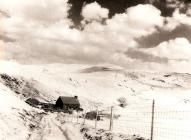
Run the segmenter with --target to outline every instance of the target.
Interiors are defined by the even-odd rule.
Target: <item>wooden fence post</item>
[[[79,121],[79,112],[77,110],[77,125]]]
[[[83,123],[83,125],[85,125],[86,117],[86,111],[85,111]]]
[[[109,129],[111,132],[113,125],[113,106],[111,106],[111,110],[110,119],[110,124]]]
[[[153,140],[154,128],[154,121],[155,107],[155,100],[153,100],[152,107],[152,113],[151,126],[151,135],[150,139]]]
[[[72,114],[72,117],[71,122],[74,123],[74,114]]]
[[[95,132],[97,128],[97,124],[98,114],[98,107],[96,107],[96,112],[95,125]]]

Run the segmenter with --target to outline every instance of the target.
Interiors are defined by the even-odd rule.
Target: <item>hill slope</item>
[[[32,107],[25,103],[25,100],[32,97],[45,102],[55,103],[58,96],[72,96],[77,95],[79,98],[82,106],[85,110],[89,110],[98,106],[101,108],[112,106],[116,106],[115,110],[115,114],[120,114],[121,118],[117,121],[123,120],[132,110],[136,112],[145,111],[150,111],[152,103],[152,99],[156,99],[158,109],[159,111],[173,109],[182,110],[182,109],[190,111],[191,103],[190,105],[191,97],[190,89],[191,87],[191,75],[188,73],[156,73],[137,71],[128,71],[116,66],[106,65],[100,65],[94,66],[88,65],[66,64],[36,65],[22,65],[10,62],[1,62],[0,65],[1,69],[0,70],[1,75],[0,80],[1,101],[0,103],[3,107],[0,111],[0,129],[4,131],[0,131],[0,138],[13,139],[35,139],[42,137],[45,139],[50,139],[56,136],[62,139],[67,139],[66,135],[73,139],[80,136],[78,129],[71,125],[62,125],[57,118],[57,114],[53,113],[48,114],[43,112],[44,111]],[[118,98],[126,98],[128,106],[124,108],[117,107],[119,104]],[[125,133],[122,128],[116,128],[114,132],[121,132]],[[76,137],[70,132],[74,130],[76,133]],[[133,124],[136,129],[140,127]]]

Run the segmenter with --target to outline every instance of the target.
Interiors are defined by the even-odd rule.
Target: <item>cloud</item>
[[[72,24],[70,20],[67,18],[70,5],[67,4],[67,0],[58,0],[52,1],[48,0],[31,0],[27,1],[23,0],[14,1],[10,0],[5,0],[7,1],[0,1],[0,9],[7,12],[10,16],[10,18],[5,18],[7,19],[2,20],[3,27],[5,31],[4,32],[10,35],[8,36],[14,37],[18,40],[24,36],[38,36],[38,29],[42,29],[47,28],[47,29],[51,26],[58,25],[56,24],[61,24],[66,28]]]
[[[137,42],[139,47],[144,48],[150,48],[155,47],[161,43],[161,42],[168,41],[173,39],[182,37],[187,38],[190,42],[191,40],[191,26],[189,25],[183,24],[176,22],[177,24],[175,28],[169,30],[165,28],[164,27],[160,28],[151,34],[147,36],[143,36],[136,39],[135,39]]]
[[[3,34],[0,34],[0,40],[4,41],[5,42],[14,42],[15,40]]]
[[[156,30],[156,27],[160,27],[163,26],[163,17],[161,16],[161,12],[153,6],[151,5],[137,5],[137,6],[129,8],[125,11],[127,12],[122,14],[117,14],[111,19],[107,21],[107,23],[110,29],[113,30],[119,31],[124,34],[124,32],[127,36],[129,34],[133,36],[133,37],[137,37],[150,34]],[[120,33],[119,34],[120,36]]]
[[[165,22],[164,26],[160,27],[151,34],[150,35],[138,37],[139,38],[135,39],[138,43],[138,46],[143,48],[147,48],[154,47],[161,43],[161,42],[171,40],[177,38],[183,37],[189,39],[187,40],[191,41],[191,18],[189,15],[181,13],[179,9],[177,9],[173,14],[173,15],[174,16],[165,18]]]
[[[82,15],[85,21],[89,21],[96,20],[101,21],[102,19],[106,19],[108,18],[109,10],[105,8],[102,8],[97,2],[93,2],[95,3],[88,4],[83,7],[81,15]]]
[[[138,50],[136,49],[135,49],[128,53],[129,57],[134,57],[135,59],[134,63],[141,65],[138,67],[139,66],[135,67],[144,70],[166,71],[171,72],[190,72],[191,68],[191,43],[185,38],[176,38],[171,40],[162,42],[157,46],[152,48],[140,48],[139,47],[138,52],[134,52]],[[134,55],[132,53],[133,51]],[[142,66],[142,68],[139,67]]]
[[[27,19],[29,23],[30,22],[35,22],[47,23],[51,24],[60,20],[66,20],[68,15],[68,11],[70,7],[71,6],[67,4],[67,0],[57,0],[53,1],[47,0],[27,0],[29,1],[21,0],[14,1],[10,0],[4,0],[0,1],[0,7],[2,11],[6,11],[10,16],[17,17],[21,19]]]
[[[168,17],[168,27],[164,22],[165,18],[161,15],[161,11],[149,4],[133,6],[127,9],[124,13],[116,14],[110,19],[108,17],[109,10],[102,7],[96,2],[88,4],[83,6],[82,14],[87,23],[83,25],[83,30],[76,29],[71,27],[73,24],[68,17],[71,5],[69,5],[67,0],[57,0],[53,1],[49,0],[18,0],[21,2],[12,2],[12,0],[8,0],[4,1],[0,1],[0,9],[7,12],[10,16],[3,19],[2,22],[4,31],[0,36],[1,40],[3,40],[3,47],[1,46],[6,52],[5,58],[9,60],[13,59],[19,62],[28,64],[33,63],[52,63],[56,62],[67,63],[108,63],[122,66],[127,68],[136,69],[161,69],[167,67],[173,67],[177,66],[174,62],[181,63],[186,60],[190,59],[190,44],[189,39],[182,39],[178,38],[173,41],[172,37],[184,37],[184,32],[187,33],[185,38],[190,35],[188,32],[190,27],[188,23],[183,22],[184,15],[177,16],[175,12],[174,17]],[[102,19],[105,19],[104,24],[102,24]]]
[[[170,60],[191,60],[191,43],[185,38],[175,38],[177,39],[167,41],[160,43],[157,47],[153,48],[147,49],[147,52],[149,52],[155,56],[165,57],[169,59]]]
[[[150,53],[144,52],[143,50],[139,49],[130,49],[124,54],[128,55],[126,56],[129,57],[133,59],[140,60],[144,62],[153,62],[162,64],[163,63],[168,63],[168,58],[166,57],[156,56]]]
[[[189,11],[190,12],[189,10],[187,13],[188,14],[184,14],[180,13],[180,10],[178,9],[174,11],[176,12],[173,13],[173,20],[174,18],[177,22],[188,25],[191,25],[191,19]]]
[[[185,38],[176,38],[171,40],[162,42],[157,46],[152,48],[133,48],[128,50],[125,54],[128,58],[132,58],[132,61],[128,63],[131,64],[132,64],[134,68],[134,69],[149,70],[165,71],[182,72],[190,72],[191,68],[191,43]],[[142,69],[141,67],[142,65]]]
[[[172,15],[176,9],[180,9],[180,12],[184,14],[188,12],[190,8],[189,5],[189,0],[69,0],[69,3],[73,4],[69,12],[70,13],[69,17],[74,21],[75,25],[79,25],[80,21],[81,23],[82,17],[80,16],[81,12],[82,7],[83,9],[83,4],[86,3],[91,3],[95,1],[96,1],[103,7],[109,9],[109,18],[111,18],[116,14],[125,13],[126,9],[132,7],[132,6],[136,6],[139,4],[151,4],[161,11],[162,16],[167,17],[172,17]]]
[[[108,14],[108,10],[95,3],[84,6],[85,11],[91,6],[95,7],[96,11],[85,17],[88,19],[92,19],[93,21],[87,24],[82,31],[74,28],[69,28],[72,24],[70,20],[67,17],[70,6],[67,1],[59,0],[54,1],[40,0],[37,5],[36,0],[32,0],[28,1],[20,0],[20,4],[16,3],[12,3],[8,0],[0,3],[1,4],[0,8],[8,12],[12,16],[3,20],[6,35],[17,41],[11,43],[7,42],[4,47],[7,53],[7,59],[15,59],[20,62],[30,63],[33,62],[50,63],[55,62],[100,63],[105,62],[112,63],[117,62],[116,56],[117,52],[125,52],[130,47],[136,47],[136,42],[133,38],[150,34],[156,29],[155,26],[162,26],[163,22],[163,17],[160,16],[160,11],[150,5],[140,5],[127,9],[126,13],[121,14],[117,14],[111,19],[107,19],[104,25],[99,22],[101,18],[107,18]],[[146,22],[143,17],[147,16]],[[115,56],[115,61],[113,56]],[[132,17],[136,16],[136,18]]]
[[[148,35],[154,32],[155,31],[157,26],[159,26],[159,27],[163,25],[163,18],[164,17],[160,16],[160,11],[151,5],[137,5],[139,6],[132,7],[126,10],[126,13],[121,14],[117,14],[111,19],[107,19],[105,25],[100,24],[99,22],[95,21],[86,25],[83,31],[83,33],[86,37],[86,41],[97,46],[98,48],[102,47],[103,50],[107,51],[111,51],[111,53],[118,51],[124,51],[124,52],[129,48],[136,47],[137,45],[136,41],[134,39],[138,37],[140,37],[144,35]],[[145,20],[144,17],[149,17]]]

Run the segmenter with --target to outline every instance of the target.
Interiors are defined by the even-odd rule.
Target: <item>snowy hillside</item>
[[[25,103],[25,100],[31,97],[34,97],[41,101],[44,101],[54,103],[59,96],[72,96],[77,95],[83,108],[86,110],[99,106],[99,108],[103,108],[111,106],[117,106],[114,111],[121,116],[119,120],[115,121],[120,123],[130,112],[135,111],[139,112],[144,110],[149,111],[151,108],[152,99],[155,99],[157,103],[157,107],[161,110],[178,109],[190,110],[191,102],[191,74],[187,73],[184,74],[180,73],[156,73],[137,71],[128,71],[116,66],[106,65],[99,65],[95,66],[91,65],[64,64],[30,65],[23,65],[11,62],[6,62],[4,61],[0,63],[0,71],[1,75],[0,82],[0,102],[1,106],[0,111],[0,139],[34,139],[32,140],[41,139],[52,139],[56,136],[61,139],[67,139],[67,135],[71,140],[75,140],[76,136],[80,140],[82,136],[80,135],[78,128],[70,124],[62,125],[57,118],[57,113],[52,113],[48,114],[39,109],[34,108]],[[127,101],[127,107],[123,108],[119,107],[118,99],[124,97]],[[119,129],[114,127],[115,132],[123,133],[127,133],[121,125]],[[9,77],[8,79],[1,76],[6,73]],[[134,125],[135,129],[140,126]]]
[[[147,99],[151,99],[156,98],[157,100],[161,100],[160,96],[165,95],[170,102],[177,99],[177,102],[182,102],[185,96],[188,101],[189,97],[189,91],[191,87],[191,74],[187,73],[183,74],[179,73],[156,73],[137,71],[126,71],[118,67],[112,66],[93,66],[85,65],[69,64],[71,65],[64,64],[36,65],[22,65],[14,63],[8,62],[2,62],[0,72],[3,73],[7,73],[8,75],[23,79],[26,79],[28,83],[32,85],[37,89],[41,91],[42,96],[50,101],[55,101],[59,95],[77,95],[83,101],[83,105],[89,104],[91,102],[99,103],[107,105],[112,105],[116,103],[116,99],[120,97],[125,97],[138,100],[140,96],[140,98]],[[128,100],[129,103],[133,100]],[[107,96],[109,98],[102,98]]]

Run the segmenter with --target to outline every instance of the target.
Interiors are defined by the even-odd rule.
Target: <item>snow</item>
[[[119,119],[114,119],[113,132],[133,135],[134,134],[138,134],[149,139],[150,135],[152,100],[155,99],[155,123],[154,136],[155,140],[166,140],[173,139],[182,140],[180,139],[189,140],[191,137],[190,133],[191,131],[191,123],[190,119],[191,115],[191,75],[187,73],[167,73],[135,71],[128,71],[118,67],[109,65],[109,70],[105,71],[101,65],[93,66],[94,65],[76,64],[57,64],[35,65],[23,65],[12,62],[1,61],[0,64],[0,73],[6,73],[9,75],[16,77],[22,77],[32,82],[37,89],[42,92],[41,95],[50,102],[54,102],[60,96],[72,96],[77,95],[83,107],[86,111],[95,110],[97,105],[101,109],[107,109],[107,112],[110,112],[110,107],[114,105],[114,115],[120,115]],[[28,138],[30,133],[30,139],[38,139],[38,136],[48,140],[56,138],[59,139],[67,139],[68,136],[72,140],[80,139],[81,135],[78,131],[79,129],[74,124],[66,123],[62,124],[62,121],[58,120],[56,114],[49,114],[43,116],[39,123],[39,129],[35,129],[32,133],[25,125],[24,122],[19,115],[23,110],[32,111],[32,107],[28,106],[20,96],[14,93],[0,82],[0,117],[2,118],[0,121],[0,139],[24,139]],[[97,127],[107,129],[109,128],[109,118],[104,118],[103,121],[99,121]],[[127,107],[123,108],[119,107],[117,99],[121,97],[127,98]],[[95,122],[87,120],[85,123],[91,127],[95,127]],[[83,118],[79,121],[83,122]],[[86,71],[91,69],[91,72]]]
[[[82,140],[83,138],[79,133],[79,129],[78,129],[74,126],[71,124],[60,124],[59,120],[56,119],[57,115],[55,114],[49,114],[48,116],[44,117],[43,118],[40,123],[39,129],[36,130],[30,137],[31,140],[42,140],[40,139],[47,140],[54,140],[52,139],[61,140],[75,140],[77,138],[78,140]]]
[[[4,140],[13,140],[13,139],[17,140],[21,139],[26,139],[28,131],[24,125],[20,117],[19,112],[22,112],[23,109],[27,109],[31,108],[17,97],[8,89],[0,83],[0,139]]]

